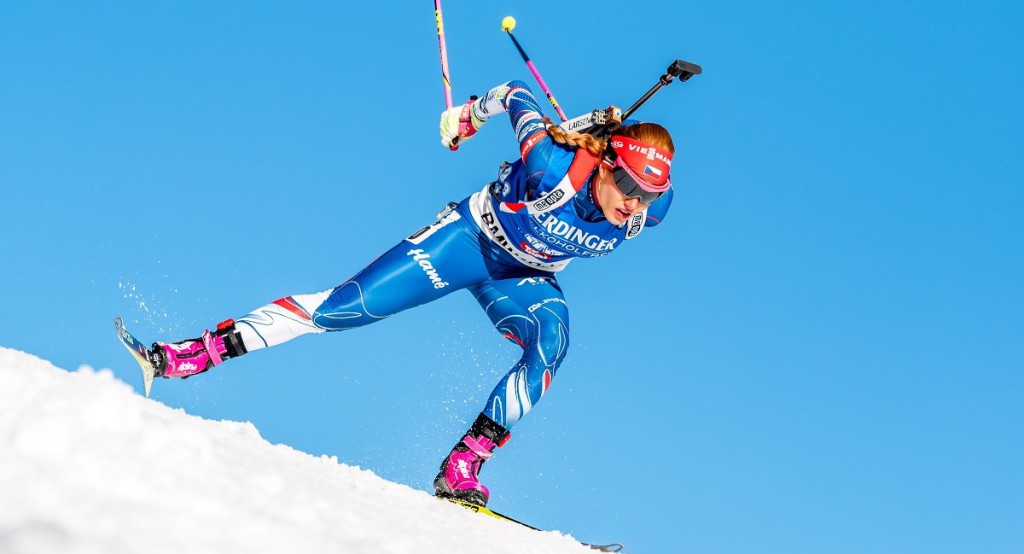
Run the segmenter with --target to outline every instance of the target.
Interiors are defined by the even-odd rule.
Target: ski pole
[[[446,109],[450,109],[453,105],[452,98],[445,38],[444,33],[444,28],[441,4],[440,0],[434,0],[435,16],[438,34],[442,76]]]
[[[524,61],[559,116],[563,122],[568,119],[556,100],[551,91],[541,76],[535,65],[530,59],[512,33],[516,23],[515,18],[508,16],[502,20],[502,30],[506,32],[510,38]]]
[[[438,32],[438,36],[440,55],[446,110],[450,110],[453,106],[446,45],[444,33],[443,17],[440,0],[434,0],[435,16]],[[451,152],[458,150],[459,144],[459,138],[457,135],[452,141],[450,148]]]

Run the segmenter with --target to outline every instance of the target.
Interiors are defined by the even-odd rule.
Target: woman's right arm
[[[490,118],[501,113],[507,113],[519,144],[520,155],[530,171],[542,171],[545,167],[553,142],[550,138],[543,123],[544,115],[539,104],[526,83],[519,80],[513,80],[493,88],[480,98],[463,106],[455,107],[442,114],[441,131],[443,144],[450,147],[450,141],[457,133],[461,141],[467,140]],[[466,127],[472,127],[470,132],[456,133],[460,115]]]

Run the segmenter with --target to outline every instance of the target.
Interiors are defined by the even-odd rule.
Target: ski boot
[[[234,321],[230,319],[218,325],[215,331],[206,330],[199,338],[173,343],[154,342],[149,357],[157,375],[166,378],[179,377],[184,379],[192,375],[204,372],[228,359],[240,356],[247,352],[241,337],[235,328]]]
[[[439,473],[434,482],[436,496],[456,499],[486,507],[489,497],[489,490],[479,482],[478,477],[482,464],[491,457],[495,449],[503,445],[511,436],[510,432],[484,414],[480,414],[466,435],[460,440],[441,464]]]

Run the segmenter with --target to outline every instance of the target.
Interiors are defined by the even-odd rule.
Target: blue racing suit
[[[540,106],[522,81],[512,81],[490,90],[472,106],[484,118],[507,112],[520,145],[520,160],[503,165],[495,181],[441,213],[436,221],[397,244],[344,283],[322,293],[287,296],[237,319],[236,326],[248,351],[279,344],[302,334],[352,329],[438,299],[454,291],[468,288],[499,332],[524,350],[521,358],[494,388],[482,412],[508,430],[543,397],[567,352],[569,343],[569,312],[556,275],[571,259],[604,256],[663,218],[672,200],[672,189],[621,227],[607,221],[593,198],[590,182],[595,172],[592,164],[573,164],[577,150],[554,142],[546,133]],[[581,187],[575,194],[551,195],[571,175]],[[563,202],[550,210],[555,195]]]

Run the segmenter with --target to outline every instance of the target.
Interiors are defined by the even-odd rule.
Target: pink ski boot
[[[489,497],[489,490],[479,482],[478,477],[482,464],[492,456],[495,449],[503,445],[511,436],[510,432],[483,414],[480,414],[469,431],[452,450],[440,467],[440,471],[434,482],[436,496],[453,498],[486,507]]]
[[[225,360],[239,356],[247,352],[241,338],[235,329],[233,320],[228,320],[219,324],[216,331],[206,330],[200,338],[173,343],[155,342],[150,355],[157,375],[166,378],[178,377],[183,378],[206,371],[212,367],[219,365]]]

